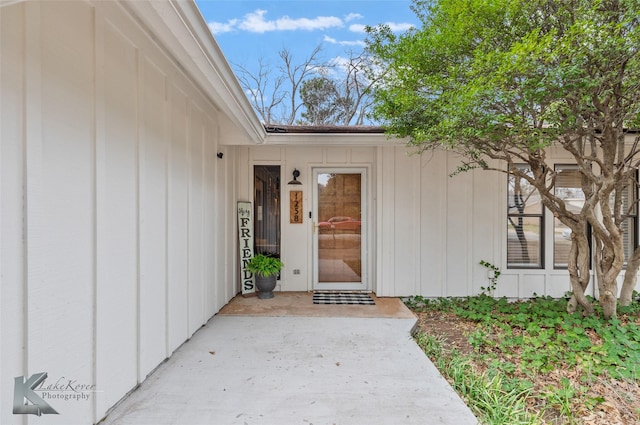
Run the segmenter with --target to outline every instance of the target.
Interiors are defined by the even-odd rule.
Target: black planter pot
[[[277,276],[275,275],[270,276],[266,277],[258,275],[256,275],[256,285],[259,292],[258,294],[258,298],[263,299],[269,299],[274,297],[272,290],[276,287]]]

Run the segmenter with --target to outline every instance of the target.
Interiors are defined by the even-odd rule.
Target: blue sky
[[[345,57],[348,50],[357,51],[363,48],[365,35],[363,31],[364,26],[386,23],[399,32],[403,32],[411,26],[418,26],[419,22],[411,10],[409,0],[270,0],[253,1],[237,0],[195,0],[216,39],[230,63],[241,65],[252,71],[258,70],[258,60],[261,58],[273,67],[279,65],[278,51],[286,47],[293,56],[295,62],[302,62],[318,44],[322,44],[322,58],[328,61],[340,57]]]

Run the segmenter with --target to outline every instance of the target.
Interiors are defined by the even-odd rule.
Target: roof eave
[[[315,146],[382,146],[389,145],[393,143],[406,143],[406,140],[397,138],[395,136],[382,133],[359,133],[351,132],[337,133],[333,132],[315,133],[294,132],[292,133],[268,133],[265,140],[265,145]]]
[[[244,134],[250,142],[258,144],[264,142],[267,133],[259,120],[222,51],[215,40],[194,1],[190,0],[184,1],[169,0],[165,2],[153,1],[125,1],[121,3],[145,28],[172,59],[185,71],[217,109],[227,117],[240,132]]]

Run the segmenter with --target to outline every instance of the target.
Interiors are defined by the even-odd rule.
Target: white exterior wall
[[[450,297],[465,296],[480,293],[480,286],[487,286],[486,270],[478,264],[482,259],[500,267],[502,263],[502,228],[506,218],[499,218],[503,215],[500,186],[504,176],[497,173],[476,171],[450,176],[460,164],[459,158],[444,151],[427,152],[421,155],[411,155],[405,146],[379,147],[382,170],[380,176],[382,191],[378,201],[379,215],[382,219],[379,244],[382,254],[379,260],[380,280],[378,296],[404,296],[417,294],[429,297]],[[393,261],[384,260],[391,257]]]
[[[381,296],[460,296],[476,294],[489,283],[481,259],[502,268],[496,295],[517,298],[534,294],[560,296],[569,288],[565,270],[552,270],[552,250],[546,250],[546,270],[506,270],[506,176],[480,171],[448,177],[460,162],[445,151],[409,156],[405,147],[384,140],[384,136],[326,134],[310,136],[264,135],[226,64],[214,71],[208,68],[224,60],[192,2],[12,2],[0,7],[0,190],[0,423],[87,424],[96,422],[238,292],[235,201],[252,199],[254,164],[280,165],[282,186],[282,256],[285,264],[278,290],[303,292],[312,288],[312,222],[306,213],[312,209],[313,167],[366,167],[369,249],[367,253],[369,288]],[[13,416],[13,378],[47,371],[49,385],[60,379],[97,387],[88,400],[48,400],[60,415]],[[304,224],[289,224],[289,190],[304,190]],[[302,186],[286,186],[295,167],[301,171]],[[545,215],[548,239],[553,216]],[[556,151],[557,163],[571,163]]]
[[[239,183],[237,190],[238,200],[253,202],[253,165],[281,165],[281,218],[282,222],[281,233],[281,255],[285,264],[276,288],[277,291],[306,291],[312,289],[312,279],[313,265],[311,261],[313,221],[307,215],[312,209],[312,167],[363,167],[368,169],[371,182],[375,180],[375,172],[376,150],[369,147],[334,147],[257,146],[249,148],[245,147],[239,148],[236,175]],[[289,194],[290,190],[303,190],[303,224],[291,224],[289,218]],[[369,184],[369,223],[374,223],[375,211],[373,190]],[[294,167],[302,173],[298,179],[303,185],[290,186],[286,183],[291,180]],[[368,253],[369,265],[374,260],[373,251]],[[370,287],[375,287],[375,275],[371,275]],[[293,275],[294,269],[300,269],[300,275]],[[341,135],[336,135],[336,140],[340,143]]]
[[[398,296],[421,295],[429,297],[452,297],[474,295],[490,284],[486,269],[478,263],[483,260],[500,267],[501,273],[495,295],[513,298],[526,298],[535,295],[561,297],[570,287],[567,271],[553,269],[553,249],[545,249],[545,269],[506,269],[507,197],[507,176],[497,172],[477,170],[450,176],[461,163],[453,154],[442,151],[428,152],[421,155],[410,155],[404,145],[381,140],[378,136],[372,135],[371,146],[355,146],[347,136],[335,136],[331,146],[313,145],[317,138],[303,136],[287,146],[285,136],[275,140],[283,144],[244,148],[240,154],[237,173],[239,199],[252,201],[253,164],[281,165],[282,232],[281,239],[282,258],[285,266],[277,291],[306,291],[312,289],[312,224],[307,215],[312,207],[312,168],[316,166],[331,167],[365,166],[370,170],[368,199],[370,240],[368,256],[370,279],[369,288],[379,296]],[[289,190],[303,190],[304,220],[302,225],[289,223]],[[548,211],[545,215],[545,238],[548,248],[553,237],[553,217]],[[287,186],[294,168],[301,170],[302,186]],[[570,163],[570,158],[562,156],[562,151],[554,151],[550,153],[560,165]],[[589,290],[593,295],[597,284],[592,281]],[[301,275],[293,275],[293,269],[301,269]]]
[[[0,8],[1,75],[0,274],[0,423],[87,424],[98,422],[110,408],[206,322],[236,293],[235,233],[233,162],[236,148],[225,146],[223,160],[215,157],[225,137],[218,124],[219,117],[210,101],[117,3],[21,2]],[[89,400],[47,400],[60,415],[12,415],[14,377],[48,372],[47,385],[61,378],[96,387]]]

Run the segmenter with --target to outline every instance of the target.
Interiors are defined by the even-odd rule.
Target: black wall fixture
[[[293,176],[293,180],[289,181],[288,184],[291,185],[301,185],[302,183],[296,179],[300,176],[300,174],[299,170],[295,169],[294,170],[292,174]]]

